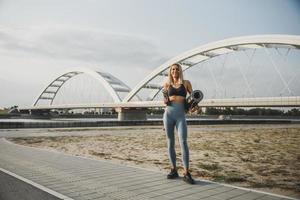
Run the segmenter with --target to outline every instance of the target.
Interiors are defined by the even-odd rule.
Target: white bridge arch
[[[153,79],[159,76],[167,76],[168,70],[170,66],[175,63],[180,63],[185,71],[186,70],[204,61],[212,58],[217,56],[243,50],[252,49],[264,48],[269,55],[267,48],[281,48],[296,49],[300,49],[300,36],[292,35],[255,35],[253,36],[247,36],[231,38],[223,40],[210,43],[188,51],[181,54],[169,60],[157,68],[151,73],[143,80],[134,87],[123,100],[123,102],[129,102],[143,88],[155,90],[151,94],[149,98],[153,100],[154,98],[163,87],[160,85],[150,83]],[[281,76],[281,80],[287,87],[287,84]],[[276,63],[271,63],[274,65]]]
[[[48,85],[46,87],[41,93],[38,97],[33,105],[33,106],[37,106],[37,105],[41,100],[45,100],[49,102],[49,105],[52,105],[54,99],[55,99],[56,95],[62,86],[69,80],[73,77],[82,73],[86,74],[90,76],[96,80],[102,85],[103,85],[106,90],[111,96],[113,99],[114,103],[118,103],[122,101],[119,94],[121,92],[129,93],[130,89],[127,85],[112,75],[106,72],[99,71],[95,71],[85,68],[73,68],[68,70],[60,75]]]

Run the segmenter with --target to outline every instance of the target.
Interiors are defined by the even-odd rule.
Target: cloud
[[[18,105],[22,106],[26,105],[30,105],[32,104],[34,99],[39,91],[37,88],[35,88],[33,84],[27,83],[26,82],[20,83],[16,81],[10,80],[5,79],[0,77],[0,90],[1,92],[0,107],[10,107],[14,105]]]
[[[44,56],[55,59],[76,60],[91,63],[111,63],[112,65],[137,66],[149,68],[155,68],[168,59],[164,54],[165,53],[160,52],[157,45],[150,39],[137,36],[107,32],[95,29],[91,29],[68,27],[57,26],[51,28],[49,27],[45,28],[11,29],[4,27],[0,27],[0,43],[2,47],[1,51],[20,54],[31,54],[31,56]]]
[[[52,27],[11,28],[0,26],[0,50],[1,54],[0,81],[0,88],[5,95],[0,104],[7,106],[14,104],[25,105],[30,105],[39,92],[49,81],[57,73],[65,68],[80,67],[87,67],[96,70],[102,70],[110,73],[119,78],[127,84],[132,87],[144,78],[147,74],[167,60],[167,57],[160,51],[158,46],[155,42],[148,38],[138,36],[107,32],[101,30],[58,26]],[[15,80],[13,83],[7,80]],[[21,95],[22,99],[17,97]]]

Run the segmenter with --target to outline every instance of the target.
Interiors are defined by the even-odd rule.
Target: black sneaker
[[[167,175],[167,179],[174,179],[179,177],[177,170],[172,169],[170,173]]]
[[[186,175],[185,173],[183,177],[183,181],[184,181],[190,184],[195,184],[195,182],[191,176],[192,175],[188,172]]]

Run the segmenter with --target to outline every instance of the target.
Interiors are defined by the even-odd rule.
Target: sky
[[[0,107],[8,107],[14,105],[31,105],[44,87],[65,70],[74,67],[82,67],[109,72],[120,79],[132,88],[154,69],[173,57],[190,49],[215,41],[238,36],[264,34],[283,34],[300,35],[300,0],[229,0],[223,1],[213,0],[85,0],[0,0]]]

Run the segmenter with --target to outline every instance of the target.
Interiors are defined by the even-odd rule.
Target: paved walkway
[[[60,153],[12,144],[4,139],[0,139],[0,170],[13,173],[30,181],[55,194],[59,194],[61,199],[77,199],[84,200],[99,199],[103,200],[120,199],[130,199],[134,200],[139,199],[149,199],[166,200],[175,199],[194,200],[198,199],[213,200],[223,200],[227,199],[238,200],[272,200],[289,199],[282,196],[278,196],[234,187],[210,182],[197,180],[195,185],[188,185],[179,179],[175,180],[167,180],[164,173],[151,171],[139,168],[124,166],[108,162],[67,155]]]

